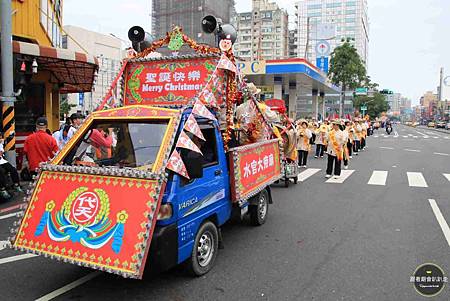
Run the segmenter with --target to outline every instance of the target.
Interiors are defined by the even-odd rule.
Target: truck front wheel
[[[252,202],[253,204],[249,206],[250,220],[253,225],[258,226],[264,224],[267,218],[268,209],[269,203],[269,198],[267,190],[262,190],[256,197],[256,202]]]
[[[201,276],[209,272],[214,264],[217,255],[218,247],[218,232],[217,228],[214,223],[208,221],[202,225],[197,233],[194,246],[190,257],[187,261],[187,268],[190,274],[197,276]]]

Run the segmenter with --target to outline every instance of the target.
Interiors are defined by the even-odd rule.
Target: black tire
[[[219,237],[217,228],[215,224],[207,220],[200,228],[197,233],[195,240],[193,249],[190,258],[186,262],[186,266],[187,270],[191,275],[196,276],[201,276],[209,272],[213,266],[217,255],[218,249],[218,243]],[[203,254],[208,258],[202,258],[199,249],[203,247],[203,252],[207,252],[207,254]],[[209,247],[209,249],[204,249],[204,247]],[[203,240],[203,243],[200,241]]]
[[[263,225],[266,221],[268,213],[269,203],[269,196],[267,190],[262,190],[256,197],[256,205],[250,205],[249,207],[250,219],[252,225],[257,226]]]
[[[284,185],[286,188],[289,187],[290,182],[289,184],[290,181],[289,178],[285,178]]]
[[[295,177],[294,180],[294,184],[297,184],[298,182],[298,177]]]

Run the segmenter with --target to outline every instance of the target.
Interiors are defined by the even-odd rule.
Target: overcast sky
[[[445,67],[446,74],[450,75],[450,0],[368,0],[370,23],[369,66],[368,71],[373,80],[380,84],[380,88],[387,88],[411,98],[417,104],[420,96],[426,91],[435,91],[439,81],[439,67]],[[125,39],[128,28],[135,24],[150,29],[150,0],[64,0],[64,25],[75,25],[107,34],[112,33]],[[251,0],[236,0],[238,12],[251,10]],[[294,0],[276,0],[278,4],[293,14],[293,6]]]

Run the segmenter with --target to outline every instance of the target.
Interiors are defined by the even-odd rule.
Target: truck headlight
[[[163,220],[171,218],[173,214],[173,209],[171,204],[169,203],[165,203],[167,204],[161,204],[160,208],[158,213],[157,220]]]

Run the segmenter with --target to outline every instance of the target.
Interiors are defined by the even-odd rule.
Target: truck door
[[[195,179],[189,181],[177,175],[178,214],[179,252],[179,262],[183,261],[191,254],[194,238],[199,227],[206,218],[214,216],[215,220],[219,226],[229,219],[231,211],[228,169],[227,163],[220,134],[217,128],[211,121],[206,122],[198,122],[201,130],[206,140],[201,142],[201,150],[203,154],[203,177]]]

